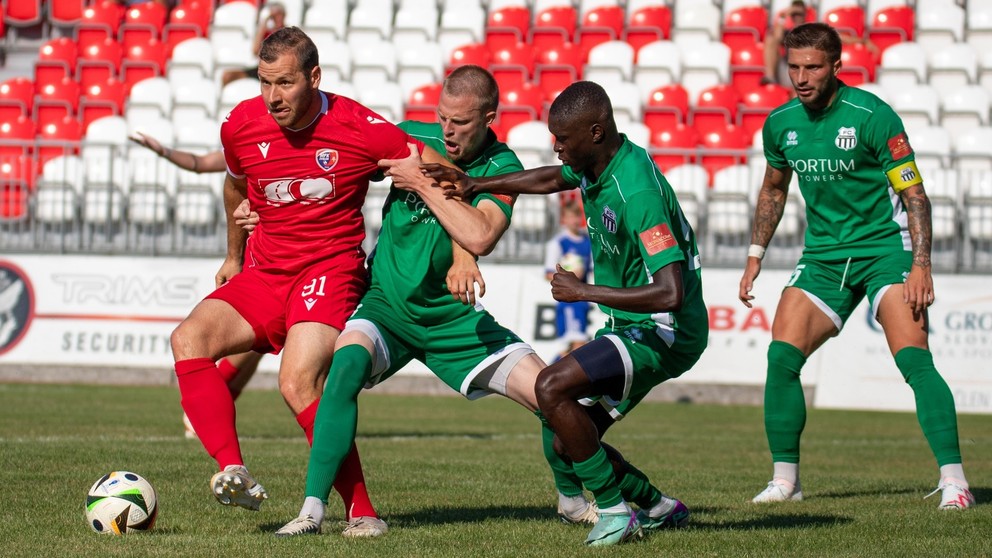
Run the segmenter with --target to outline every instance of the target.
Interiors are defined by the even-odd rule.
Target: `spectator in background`
[[[590,239],[585,227],[585,217],[580,201],[576,198],[563,201],[560,219],[561,231],[546,244],[544,265],[547,280],[552,281],[558,264],[566,271],[572,272],[583,282],[588,282],[592,259]],[[559,301],[556,307],[556,336],[566,344],[562,357],[588,341],[587,329],[590,303],[584,300],[571,302]]]
[[[262,17],[257,28],[252,48],[254,57],[258,56],[263,41],[276,31],[285,27],[285,19],[286,13],[284,5],[278,2],[273,1],[265,4],[260,13]],[[240,78],[249,78],[258,79],[258,65],[240,69],[229,69],[224,71],[222,75],[222,86]]]

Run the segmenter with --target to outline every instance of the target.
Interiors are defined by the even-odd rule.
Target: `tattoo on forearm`
[[[931,263],[932,230],[931,225],[931,205],[928,198],[924,195],[906,195],[904,201],[907,211],[909,233],[912,240],[913,264],[922,267],[929,267]]]
[[[752,244],[757,244],[763,246],[768,246],[780,221],[784,211],[786,195],[779,195],[779,190],[770,190],[762,188],[757,200],[752,231]]]

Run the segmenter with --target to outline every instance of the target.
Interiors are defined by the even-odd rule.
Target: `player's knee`
[[[281,395],[288,405],[293,409],[303,409],[321,395],[319,391],[312,382],[298,374],[287,374],[282,370],[279,375],[279,387]]]
[[[170,339],[171,348],[175,359],[180,360],[205,356],[198,351],[197,341],[200,337],[193,330],[196,328],[190,324],[188,320],[184,320],[180,325],[175,328],[171,334]]]

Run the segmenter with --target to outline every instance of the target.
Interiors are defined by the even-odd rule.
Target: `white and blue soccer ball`
[[[114,471],[100,478],[90,489],[86,499],[85,510],[86,519],[92,529],[101,534],[123,535],[133,531],[147,531],[153,527],[157,514],[157,498],[154,488],[146,479],[135,473],[124,471]]]

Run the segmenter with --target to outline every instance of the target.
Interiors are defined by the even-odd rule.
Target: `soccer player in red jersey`
[[[243,101],[230,112],[220,130],[228,172],[223,193],[228,222],[228,253],[216,277],[218,288],[197,305],[171,336],[182,406],[206,450],[222,470],[211,478],[211,488],[220,503],[257,510],[267,494],[246,469],[237,436],[233,399],[215,362],[221,357],[249,350],[283,352],[279,374],[280,392],[312,444],[314,418],[339,333],[367,287],[363,248],[364,223],[361,211],[370,179],[377,171],[378,160],[408,156],[408,142],[416,144],[426,160],[442,162],[444,158],[355,101],[318,90],[321,76],[316,46],[299,28],[289,27],[277,31],[265,40],[259,53],[261,96]],[[367,495],[357,449],[354,445],[334,484],[344,500],[348,520],[363,527],[357,531],[344,529],[348,536],[374,536],[386,532]],[[233,218],[233,211],[246,197],[260,219],[250,239]]]

